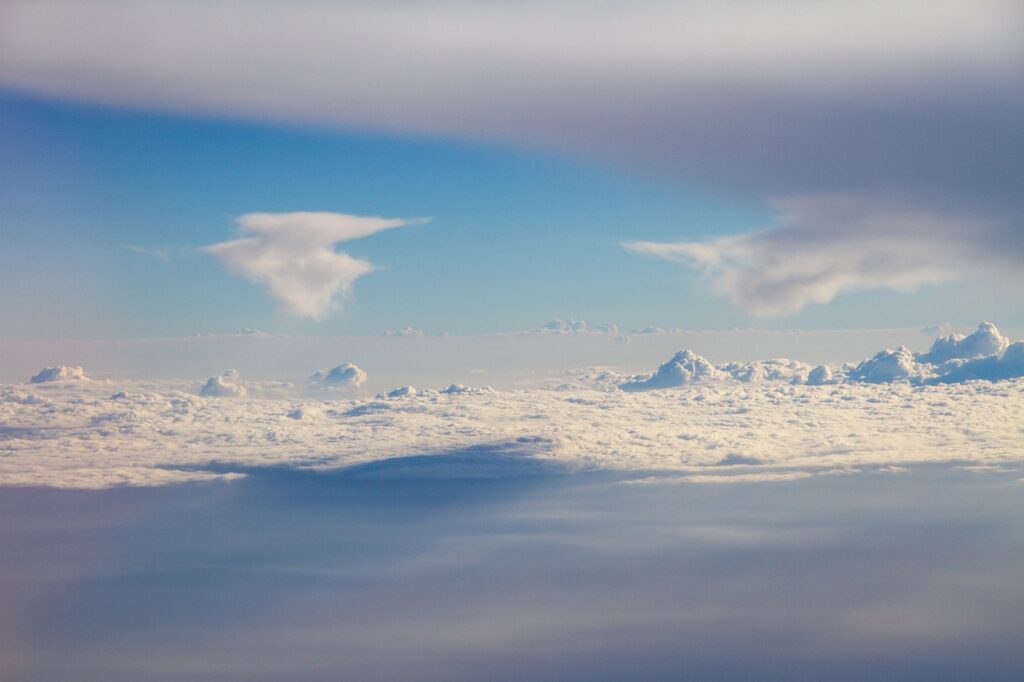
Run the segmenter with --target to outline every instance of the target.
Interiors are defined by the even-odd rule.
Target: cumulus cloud
[[[655,373],[645,379],[636,379],[625,382],[620,386],[624,391],[639,391],[684,386],[699,381],[710,379],[724,378],[726,374],[718,369],[708,360],[690,350],[684,350],[679,352],[659,367]]]
[[[679,351],[650,375],[629,377],[624,381],[613,373],[605,372],[589,377],[594,386],[618,385],[620,389],[630,392],[677,388],[699,383],[734,381],[743,383],[778,382],[816,386],[839,383],[889,384],[894,383],[926,384],[955,383],[976,380],[996,381],[1024,376],[1024,342],[1010,344],[994,324],[984,322],[970,335],[953,334],[937,339],[927,353],[915,353],[905,346],[880,351],[859,363],[849,364],[834,373],[830,367],[821,365],[812,368],[803,362],[782,358],[743,363],[734,362],[716,365],[691,350]]]
[[[35,384],[42,383],[66,381],[82,381],[87,379],[82,367],[78,366],[67,366],[62,365],[53,367],[46,367],[30,378],[30,382]]]
[[[942,366],[940,374],[932,379],[932,383],[961,383],[966,381],[977,380],[995,381],[1020,377],[1024,376],[1024,342],[1017,342],[1009,345],[1001,354],[977,357],[969,360],[955,360],[948,362]]]
[[[843,292],[879,288],[910,292],[923,285],[948,281],[983,264],[1004,266],[1008,271],[1014,266],[999,251],[1006,246],[993,236],[994,226],[976,220],[882,202],[867,197],[840,195],[811,195],[773,201],[778,216],[774,225],[763,230],[704,241],[666,243],[641,241],[624,243],[628,250],[697,268],[712,280],[714,289],[738,306],[756,315],[775,315],[794,312],[811,303],[827,303]]]
[[[228,397],[239,398],[247,396],[248,393],[246,388],[238,383],[238,375],[237,371],[229,369],[219,376],[210,377],[200,390],[200,395],[207,397]]]
[[[249,213],[237,219],[242,238],[207,246],[204,250],[217,256],[231,272],[265,286],[272,297],[279,301],[289,313],[320,320],[338,307],[340,298],[347,294],[356,279],[373,271],[373,264],[334,249],[338,243],[366,237],[381,231],[413,224],[423,224],[425,219],[406,219],[357,216],[327,212],[294,212],[290,213]]]
[[[929,376],[929,367],[919,363],[912,352],[903,345],[895,350],[884,350],[879,352],[873,357],[862,362],[848,372],[847,376],[850,380],[871,383],[889,383],[897,381],[919,381]]]
[[[980,356],[998,355],[1007,349],[1009,345],[1009,340],[1001,334],[994,324],[987,322],[982,322],[977,330],[969,335],[951,334],[937,339],[933,344],[929,352],[918,356],[919,361],[938,364],[952,359],[968,359]]]
[[[345,363],[328,370],[318,371],[312,375],[311,380],[316,383],[327,387],[346,388],[357,388],[365,383],[367,379],[367,373],[355,364],[351,363]]]

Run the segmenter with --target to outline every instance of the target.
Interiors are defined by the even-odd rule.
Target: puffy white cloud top
[[[919,381],[928,375],[928,368],[917,362],[913,353],[905,347],[901,346],[895,350],[887,350],[881,351],[871,358],[862,362],[848,372],[846,376],[851,380],[872,383],[886,383],[905,380],[910,381]]]
[[[622,384],[621,389],[628,391],[638,391],[683,386],[706,379],[720,379],[728,375],[718,369],[705,358],[689,350],[684,350],[677,353],[658,368],[656,372],[646,379],[633,379]]]
[[[355,388],[364,384],[367,379],[367,373],[355,364],[351,363],[344,363],[329,370],[319,371],[312,375],[311,381],[330,387],[349,388]]]
[[[680,351],[648,377],[632,377],[619,385],[623,390],[632,391],[673,388],[704,381],[729,379],[747,383],[759,381],[781,381],[819,385],[837,382],[890,383],[894,382],[923,383],[951,383],[974,380],[994,381],[1024,376],[1024,343],[1011,344],[992,323],[984,322],[970,335],[950,335],[937,339],[928,353],[915,353],[903,346],[878,352],[874,356],[834,374],[831,368],[823,365],[812,369],[804,363],[782,358],[750,363],[730,363],[717,366],[690,350]]]
[[[953,359],[969,359],[981,356],[997,355],[1006,350],[1009,345],[1009,340],[1001,334],[994,324],[987,322],[982,322],[977,330],[969,335],[953,334],[936,339],[928,353],[919,355],[917,359],[922,362],[937,364]]]
[[[88,380],[82,367],[78,366],[61,366],[49,367],[44,368],[35,375],[31,377],[30,383],[40,383],[64,381],[70,380],[75,381]]]
[[[247,389],[237,383],[238,377],[237,371],[228,369],[223,375],[219,376],[210,377],[200,390],[200,395],[207,397],[245,397],[247,394]]]

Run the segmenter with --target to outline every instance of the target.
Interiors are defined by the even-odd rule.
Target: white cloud
[[[408,338],[414,338],[423,337],[425,333],[421,330],[410,326],[406,326],[396,330],[386,331],[383,336],[389,337]]]
[[[327,387],[346,388],[357,388],[365,383],[367,379],[367,373],[355,364],[351,363],[344,363],[329,370],[317,371],[311,378],[312,381]]]
[[[210,377],[200,390],[200,395],[207,397],[231,397],[239,398],[247,396],[247,389],[238,383],[238,373],[234,370],[226,370],[223,375],[219,376]]]
[[[996,381],[1024,376],[1024,342],[1018,342],[1009,345],[1001,354],[978,357],[967,360],[952,360],[941,367],[942,372],[931,381],[935,383],[960,383],[973,380],[981,380]]]
[[[775,224],[768,229],[698,242],[628,242],[623,245],[630,251],[696,267],[710,277],[716,290],[740,307],[759,316],[792,313],[811,303],[827,303],[843,292],[881,288],[909,292],[921,286],[948,281],[980,267],[1003,264],[1012,269],[1000,252],[1002,245],[993,234],[997,229],[983,222],[920,209],[897,206],[864,197],[837,195],[816,195],[782,199],[772,202],[779,213]]]
[[[713,379],[721,379],[726,377],[725,373],[719,370],[708,360],[690,350],[685,350],[677,353],[658,368],[656,372],[646,379],[636,379],[622,383],[621,388],[627,391],[640,391],[684,386],[695,382]]]
[[[928,353],[920,355],[918,359],[924,362],[935,363],[941,363],[951,359],[969,359],[979,356],[997,355],[1006,350],[1009,345],[1009,340],[1001,334],[994,324],[982,322],[978,329],[969,335],[952,334],[936,339]]]
[[[850,383],[816,387],[769,381],[750,384],[724,380],[693,384],[669,391],[630,392],[611,390],[405,391],[395,398],[322,400],[303,397],[301,384],[279,397],[268,397],[258,383],[250,383],[248,398],[208,399],[193,394],[190,383],[119,381],[112,387],[95,382],[0,386],[0,485],[44,485],[74,487],[166,484],[265,466],[317,469],[339,469],[398,457],[442,455],[435,466],[446,467],[445,453],[471,450],[482,453],[509,451],[572,469],[605,469],[647,476],[653,471],[716,477],[707,482],[767,481],[842,468],[874,468],[954,461],[974,465],[1024,465],[1019,415],[1024,408],[1024,379],[996,383],[949,384],[915,387],[903,383],[875,384]],[[746,477],[719,480],[726,473]],[[210,462],[221,464],[211,473]]]
[[[918,382],[926,378],[930,372],[930,368],[918,362],[913,353],[907,347],[901,346],[895,350],[884,350],[879,352],[873,357],[862,362],[848,372],[847,376],[850,380],[871,383],[891,383],[897,381],[911,381]]]
[[[87,378],[82,367],[76,366],[61,366],[49,367],[43,368],[35,375],[31,377],[30,383],[41,383],[67,381],[79,381],[86,380]]]
[[[730,381],[753,383],[764,381],[781,381],[793,384],[822,385],[844,382],[854,382],[876,384],[903,382],[913,384],[957,383],[974,380],[996,381],[1024,376],[1024,342],[1010,344],[994,324],[984,322],[970,335],[952,335],[936,339],[928,353],[915,353],[905,346],[880,351],[859,363],[848,365],[834,375],[831,368],[821,365],[813,368],[802,362],[783,358],[743,363],[714,364],[691,350],[679,351],[650,375],[632,377],[625,380],[609,372],[590,378],[595,385],[609,386],[619,382],[619,388],[628,392],[676,388],[699,383]]]
[[[998,353],[929,364],[908,350],[884,351],[860,364],[837,371],[830,386],[808,385],[808,365],[784,359],[716,365],[690,351],[678,353],[649,377],[631,379],[607,370],[571,387],[501,391],[453,385],[441,390],[400,387],[365,401],[342,393],[309,397],[307,383],[249,382],[243,389],[234,370],[208,380],[202,396],[232,396],[234,400],[213,400],[195,395],[193,383],[164,381],[50,381],[0,386],[0,485],[46,485],[72,487],[161,484],[221,477],[225,469],[267,466],[337,469],[402,457],[420,457],[422,467],[448,467],[452,452],[477,452],[481,462],[510,455],[547,462],[563,468],[598,468],[649,475],[651,471],[670,472],[684,482],[726,483],[776,481],[862,469],[882,471],[909,464],[953,462],[974,466],[1024,466],[1024,438],[1018,416],[1024,408],[1024,343],[1013,343]],[[318,374],[321,380],[356,385],[364,375],[353,364]],[[994,325],[982,324],[975,338],[1002,339]],[[85,374],[52,368],[45,376]],[[221,464],[215,474],[207,470],[211,462]]]
[[[356,216],[329,212],[294,212],[290,213],[247,213],[236,219],[243,238],[207,246],[205,250],[217,256],[231,272],[266,286],[269,293],[293,314],[320,320],[338,307],[340,298],[346,295],[356,279],[373,271],[373,264],[334,249],[338,243],[365,237],[381,231],[413,224],[423,224],[423,219],[404,219]]]
[[[8,0],[0,4],[0,85],[36,93],[152,109],[484,139],[609,159],[699,183],[763,194],[923,185],[935,196],[994,191],[1004,198],[1017,194],[1022,140],[1016,133],[1020,116],[1021,4],[1012,0],[892,0],[888,2],[661,2],[405,2],[259,2],[89,1]]]

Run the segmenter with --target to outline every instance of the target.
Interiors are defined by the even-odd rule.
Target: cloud
[[[879,352],[871,358],[864,361],[848,372],[847,376],[850,380],[871,383],[890,383],[898,381],[912,381],[919,382],[928,376],[930,368],[918,362],[913,353],[907,347],[901,346],[895,350],[884,350]]]
[[[231,397],[238,398],[245,397],[248,393],[246,388],[237,383],[238,377],[237,371],[228,369],[223,375],[219,376],[210,377],[200,390],[200,395],[206,397]]]
[[[540,327],[522,332],[526,334],[557,335],[586,334],[606,334],[619,335],[619,329],[615,323],[607,321],[592,325],[583,320],[555,318]]]
[[[924,362],[935,363],[941,363],[951,359],[968,359],[980,356],[998,355],[1007,349],[1009,345],[1009,340],[999,332],[998,328],[993,323],[984,322],[979,325],[977,330],[969,335],[952,334],[936,339],[928,353],[921,355],[918,359]]]
[[[266,286],[271,296],[277,300],[292,314],[320,320],[338,307],[340,298],[348,294],[354,281],[374,269],[371,263],[334,250],[337,243],[369,236],[384,230],[425,222],[424,219],[404,219],[356,216],[329,212],[295,212],[291,213],[247,213],[237,219],[243,238],[207,246],[204,250],[217,256],[231,272]]]
[[[83,381],[88,379],[85,374],[83,368],[79,366],[62,366],[48,367],[44,368],[35,375],[31,377],[30,382],[34,384],[65,381]]]
[[[1024,342],[1017,342],[1009,345],[1001,354],[978,357],[963,361],[952,361],[943,366],[941,374],[930,381],[933,383],[960,383],[973,380],[996,381],[1015,378],[1024,376]]]
[[[684,386],[699,381],[724,378],[726,374],[717,369],[710,361],[690,350],[685,350],[677,353],[658,368],[656,372],[646,379],[631,380],[622,384],[621,389],[628,391],[640,391]]]
[[[1013,247],[998,238],[998,228],[983,221],[881,202],[867,197],[840,195],[814,195],[782,199],[772,202],[778,214],[775,224],[767,229],[705,241],[666,243],[638,241],[623,244],[628,250],[697,268],[710,278],[716,291],[752,314],[768,316],[796,312],[808,304],[825,304],[844,292],[880,288],[909,292],[923,285],[949,281],[964,274],[1000,266],[1010,273],[1017,265]]]
[[[958,383],[975,380],[995,381],[1024,377],[1024,342],[1010,344],[994,324],[983,322],[971,335],[952,335],[936,339],[928,353],[915,353],[905,346],[880,351],[859,363],[848,365],[835,373],[824,364],[813,368],[801,362],[782,358],[744,363],[729,363],[716,365],[691,350],[679,351],[651,375],[632,377],[618,384],[619,389],[629,392],[676,388],[711,382],[736,381],[744,383],[771,381],[817,386],[838,383],[890,384],[895,383],[925,384]],[[614,374],[593,381],[600,386],[616,380]]]
[[[1024,266],[1024,204],[1018,183],[1024,172],[1024,85],[1024,4],[1010,0],[846,2],[607,2],[375,2],[205,3],[96,1],[85,3],[10,0],[0,4],[0,86],[43,95],[194,114],[320,124],[353,130],[456,137],[554,152],[656,174],[688,187],[710,188],[755,201],[767,196],[823,195],[839,192],[903,206],[892,242],[867,228],[857,216],[814,214],[818,230],[772,230],[713,242],[645,245],[649,253],[705,266],[736,303],[765,315],[791,311],[849,290],[883,287],[902,291],[947,279],[960,267]],[[329,308],[321,295],[281,299],[291,311],[323,316]],[[354,259],[331,269],[348,272],[338,291],[364,272],[365,263]],[[806,246],[789,255],[786,236],[807,238]],[[907,210],[921,218],[907,234]]]
[[[345,363],[328,370],[318,371],[312,375],[311,381],[327,387],[346,388],[356,388],[364,384],[367,379],[367,373],[355,364],[351,363]]]
[[[390,330],[382,334],[386,337],[411,338],[416,338],[423,337],[425,333],[421,330],[410,326],[406,326],[396,330]]]
[[[1024,136],[1017,132],[1024,102],[1019,76],[1023,53],[1021,3],[1001,0],[855,2],[657,2],[416,2],[251,2],[97,1],[82,3],[11,0],[0,4],[0,84],[28,91],[127,106],[280,121],[296,121],[405,133],[453,135],[537,147],[638,166],[689,181],[762,193],[905,187],[1010,195],[1020,174]]]
[[[687,482],[757,482],[855,468],[870,469],[956,461],[968,465],[1024,465],[1020,421],[1011,417],[1024,411],[1024,380],[909,386],[905,383],[840,383],[822,388],[776,381],[743,383],[730,379],[692,383],[674,390],[635,392],[581,388],[571,390],[451,391],[398,389],[393,396],[369,399],[306,397],[303,382],[268,392],[257,382],[247,383],[248,395],[218,400],[196,396],[190,382],[121,379],[101,382],[0,385],[0,484],[98,488],[122,485],[161,485],[267,468],[338,470],[412,456],[423,471],[451,466],[451,453],[476,452],[483,460],[512,446],[527,462],[540,460],[568,470],[597,469],[647,476],[656,471],[670,476],[693,475]],[[1005,350],[1002,362],[1021,363],[1024,345]],[[213,377],[214,385],[237,384],[233,376]]]

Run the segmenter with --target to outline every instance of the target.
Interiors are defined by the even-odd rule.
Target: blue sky
[[[522,329],[559,316],[619,320],[626,324],[697,324],[686,309],[696,306],[702,324],[728,324],[742,318],[722,313],[696,293],[696,278],[627,253],[619,246],[620,239],[707,234],[739,230],[767,219],[767,212],[755,203],[728,201],[549,157],[455,142],[166,116],[37,100],[6,94],[0,101],[5,121],[6,154],[2,165],[4,241],[4,288],[19,295],[3,298],[4,315],[22,335],[179,335],[250,327],[300,333],[377,333],[409,324],[433,332],[465,333]],[[381,270],[358,281],[340,316],[310,324],[285,314],[257,287],[229,275],[213,257],[196,249],[235,236],[234,216],[253,211],[282,211],[319,210],[368,215],[432,217],[430,224],[377,235],[348,244],[346,249],[377,264]],[[671,295],[650,297],[659,288],[672,287]],[[658,310],[675,299],[675,310]],[[148,255],[130,247],[153,249]]]
[[[174,336],[252,328],[281,333],[324,335],[375,334],[405,326],[457,334],[525,329],[557,317],[638,327],[863,328],[994,321],[1009,327],[1024,325],[1024,303],[1017,294],[1024,257],[1024,211],[1018,181],[1024,171],[1024,93],[1018,7],[997,1],[934,5],[908,0],[860,10],[857,3],[789,3],[777,8],[743,0],[732,13],[715,3],[464,3],[272,3],[244,13],[231,1],[192,4],[156,1],[132,5],[11,2],[0,8],[0,315],[6,340]],[[266,290],[266,276],[201,249],[236,238],[245,214],[299,211],[405,218],[429,217],[432,221],[329,246],[376,266],[343,297],[337,284],[335,312],[316,321],[288,313]]]
[[[408,325],[430,332],[473,333],[525,329],[559,316],[612,321],[627,329],[649,325],[690,328],[915,325],[950,319],[967,324],[980,314],[1020,323],[1021,308],[1009,299],[978,309],[976,294],[959,286],[932,287],[912,296],[891,292],[848,294],[827,306],[812,306],[797,314],[765,319],[751,316],[715,297],[697,272],[632,254],[620,247],[621,241],[688,239],[742,232],[771,223],[772,210],[756,199],[684,188],[651,174],[623,172],[539,154],[455,141],[154,114],[31,98],[7,92],[0,99],[5,153],[0,164],[0,219],[4,225],[2,313],[8,338],[67,338],[173,336],[248,328],[303,334],[374,334]],[[375,263],[381,270],[359,280],[340,313],[322,321],[307,321],[285,313],[260,287],[226,273],[214,257],[197,249],[235,236],[234,217],[252,211],[283,212],[298,210],[335,211],[360,215],[430,216],[431,223],[376,235],[346,244],[346,251]]]

